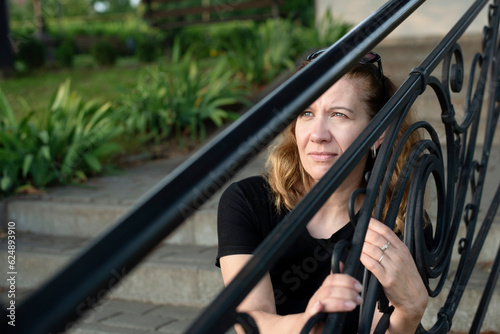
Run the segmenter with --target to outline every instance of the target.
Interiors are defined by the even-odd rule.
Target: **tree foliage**
[[[81,16],[92,14],[97,14],[96,8],[106,8],[105,13],[122,13],[134,11],[135,9],[131,4],[130,0],[41,0],[42,14],[45,19],[56,17]],[[9,11],[11,20],[26,20],[34,17],[34,9],[33,0],[8,0]]]
[[[94,8],[96,4],[101,4],[105,6],[106,9],[107,7],[106,13],[122,13],[129,12],[133,10],[133,8],[130,3],[130,0],[90,0],[91,3]]]

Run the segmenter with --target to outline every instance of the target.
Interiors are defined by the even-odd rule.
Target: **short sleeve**
[[[217,220],[218,242],[218,252],[216,261],[216,265],[220,267],[219,260],[223,256],[239,254],[252,254],[263,240],[262,229],[263,220],[267,220],[260,211],[265,207],[269,205],[267,198],[262,178],[254,178],[231,184],[223,193],[219,202]]]

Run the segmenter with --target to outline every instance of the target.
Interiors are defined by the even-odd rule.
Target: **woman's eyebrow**
[[[351,109],[343,106],[333,106],[328,110],[332,111],[337,110],[343,110],[347,111],[351,113],[355,113],[354,110]]]

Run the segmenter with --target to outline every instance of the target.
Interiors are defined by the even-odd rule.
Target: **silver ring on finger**
[[[387,250],[390,244],[390,242],[387,242],[386,244],[381,247],[380,248],[382,252],[386,252],[384,251]]]
[[[381,263],[385,255],[386,254],[382,254],[382,255],[378,261],[379,265]]]

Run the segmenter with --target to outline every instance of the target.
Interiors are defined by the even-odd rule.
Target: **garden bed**
[[[264,88],[271,87],[280,74],[293,72],[296,60],[307,50],[324,46],[340,37],[348,28],[347,24],[333,25],[325,39],[316,29],[304,28],[286,20],[272,20],[261,23],[249,22],[230,25],[225,29],[218,27],[210,31],[189,30],[175,38],[165,56],[149,64],[129,62],[126,66],[122,61],[106,67],[98,65],[90,59],[87,63],[81,61],[82,54],[76,57],[72,69],[43,69],[21,75],[2,84],[6,97],[0,94],[0,112],[3,116],[0,122],[0,165],[4,166],[0,173],[0,197],[15,193],[27,188],[43,189],[52,185],[86,181],[87,176],[105,173],[118,165],[139,162],[143,159],[161,158],[177,154],[184,154],[197,147],[221,128],[236,119],[242,111],[267,93]]]

